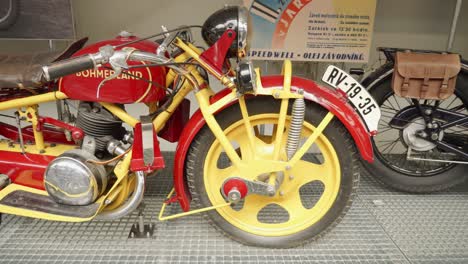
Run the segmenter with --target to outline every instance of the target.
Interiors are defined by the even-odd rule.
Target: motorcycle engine
[[[109,142],[114,139],[121,140],[126,132],[126,131],[122,126],[122,121],[116,117],[98,103],[88,102],[81,102],[79,106],[76,121],[76,126],[82,129],[86,136],[95,138],[95,154],[98,158],[102,158],[107,153],[106,149]]]
[[[45,183],[45,188],[48,193],[57,203],[69,205],[88,205],[94,202],[106,189],[108,181],[106,171],[103,165],[87,162],[90,160],[97,160],[95,156],[85,150],[75,149],[66,152],[60,155],[50,163],[46,170],[44,179]]]
[[[89,102],[81,102],[79,106],[75,125],[83,130],[86,136],[83,141],[82,148],[65,152],[54,159],[47,168],[44,176],[45,188],[48,193],[57,203],[69,205],[88,205],[94,202],[103,194],[107,187],[108,177],[105,166],[88,161],[102,159],[114,154],[107,151],[107,147],[110,142],[120,141],[127,132],[122,125],[122,121],[116,117],[106,109],[97,103]]]

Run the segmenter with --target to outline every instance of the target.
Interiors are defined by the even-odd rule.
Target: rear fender
[[[306,100],[318,103],[336,116],[345,126],[353,138],[358,148],[363,159],[369,162],[373,162],[373,152],[370,134],[362,120],[343,95],[336,91],[328,88],[317,85],[314,81],[297,77],[292,77],[291,90],[296,92],[299,88],[304,90],[304,96]],[[188,211],[190,207],[191,196],[186,182],[185,171],[185,160],[192,141],[200,130],[206,123],[200,110],[197,110],[185,127],[182,133],[175,153],[174,170],[174,186],[176,193],[175,199],[180,203],[181,207],[184,211]],[[262,85],[265,89],[282,88],[284,77],[280,75],[278,76],[266,76],[261,78]],[[230,89],[224,89],[211,98],[212,103],[217,101],[223,97],[231,91]],[[234,101],[224,107],[226,107],[238,101]]]

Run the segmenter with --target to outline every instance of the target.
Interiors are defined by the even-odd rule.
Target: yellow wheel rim
[[[278,192],[274,197],[269,197],[257,195],[249,195],[245,198],[242,209],[235,209],[229,206],[216,209],[218,213],[229,223],[246,232],[262,236],[285,236],[297,233],[310,227],[319,221],[330,209],[334,203],[339,191],[341,174],[338,156],[329,140],[322,134],[317,139],[311,149],[319,150],[323,160],[320,164],[303,160],[298,161],[294,167],[284,172],[284,179]],[[257,177],[240,175],[238,167],[230,166],[220,168],[218,162],[222,157],[223,149],[216,139],[208,151],[204,166],[204,183],[207,195],[212,204],[221,204],[226,202],[220,191],[223,182],[229,177],[239,177],[258,181]],[[255,167],[255,160],[272,158],[274,146],[274,135],[266,136],[258,133],[258,129],[254,129],[256,137],[253,148],[247,138],[243,119],[224,130],[229,140],[237,147],[242,159],[250,167]],[[321,183],[323,190],[311,208],[305,208],[300,191],[301,187],[316,181]],[[259,220],[259,214],[261,210],[270,205],[278,206],[287,212],[288,219],[280,223],[272,222],[266,222]],[[257,128],[261,125],[275,125],[278,120],[278,114],[261,114],[249,117],[253,128]],[[301,137],[306,138],[312,134],[315,127],[308,122],[304,122]],[[285,149],[288,131],[284,131],[281,149]],[[280,157],[285,160],[287,154],[283,150]]]

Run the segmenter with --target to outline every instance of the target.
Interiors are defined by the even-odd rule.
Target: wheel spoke
[[[401,108],[398,102],[396,97],[395,96],[394,94],[393,97],[393,98],[398,108],[398,110],[401,110]]]
[[[241,137],[237,139],[236,140],[236,141],[239,145],[239,147],[241,155],[240,155],[242,160],[248,160],[252,158],[253,158],[255,148],[255,144],[257,143],[258,138],[254,137],[253,142],[252,142],[246,137]]]
[[[239,97],[239,104],[243,119],[244,122],[245,132],[249,141],[251,154],[254,155],[255,136],[254,135],[252,126],[246,104],[244,96]]]
[[[389,99],[388,101],[387,101],[390,106],[390,108],[396,112],[398,112],[398,108],[397,110],[396,108]]]
[[[385,144],[379,147],[387,146],[385,148],[381,150],[381,153],[383,153],[388,149],[390,148],[391,150],[395,144],[398,143],[399,139],[394,140],[393,142],[386,144]]]
[[[449,109],[449,111],[451,111],[458,112],[458,111],[462,112],[465,108],[463,104],[459,104],[461,105],[458,105]]]
[[[394,112],[396,112],[396,110],[392,108],[391,107],[386,105],[382,105],[381,108],[382,110],[393,113]]]
[[[379,135],[391,130],[395,130],[395,128],[390,128],[392,127],[385,129],[378,132]]]
[[[452,100],[447,106],[446,108],[449,109],[452,104],[456,101],[457,97],[455,95]]]

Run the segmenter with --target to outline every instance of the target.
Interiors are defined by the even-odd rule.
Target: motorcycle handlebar
[[[84,70],[93,69],[97,64],[92,54],[86,55],[69,59],[53,63],[47,66],[43,66],[42,68],[46,81],[50,81],[67,75],[76,73]]]
[[[69,59],[53,63],[42,67],[44,79],[50,81],[67,75],[94,68],[102,64],[109,62],[114,69],[121,68],[128,68],[127,61],[146,61],[158,64],[158,63],[162,64],[170,61],[168,58],[152,53],[135,50],[124,50],[114,51],[112,47],[103,47],[99,52]],[[179,72],[181,70],[174,66],[169,66]]]

